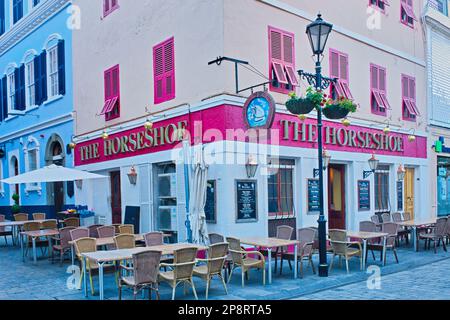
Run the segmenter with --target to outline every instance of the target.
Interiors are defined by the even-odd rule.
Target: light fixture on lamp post
[[[323,167],[323,171],[326,171],[329,166],[331,160],[331,156],[328,154],[327,150],[324,149],[322,155]],[[314,169],[314,178],[318,177],[320,174],[319,169]]]
[[[376,160],[375,154],[372,154],[372,157],[368,160],[369,166],[371,170],[369,171],[363,171],[363,178],[366,179],[377,170],[379,164],[379,160],[377,158]]]
[[[404,165],[400,165],[397,171],[397,177],[398,181],[403,181],[406,174],[406,171],[404,167],[402,166]]]
[[[256,160],[253,156],[249,156],[248,160],[245,167],[246,167],[247,178],[248,177],[249,179],[255,177],[258,166],[258,164]]]
[[[130,184],[135,185],[136,185],[137,181],[137,173],[134,166],[132,166],[129,173],[127,175],[129,179]]]

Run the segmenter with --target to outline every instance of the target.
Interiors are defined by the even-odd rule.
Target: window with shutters
[[[332,49],[330,49],[330,76],[333,78],[337,78],[338,80],[336,83],[331,85],[330,93],[332,98],[335,99],[342,97],[353,100],[353,96],[350,89],[349,84],[349,60],[348,55],[342,52]]]
[[[386,115],[388,108],[390,111],[391,107],[387,97],[387,76],[386,69],[380,66],[371,63],[370,68],[370,95],[371,107],[372,113],[380,115]]]
[[[293,193],[294,195],[293,186],[294,176],[295,160],[283,159],[279,160],[273,160],[273,161],[269,168],[268,183],[268,202],[269,218],[291,218],[295,216],[294,211],[294,200]]]
[[[154,82],[154,103],[157,104],[171,100],[175,98],[175,61],[174,42],[174,38],[169,39],[157,45],[153,49]]]
[[[389,189],[389,181],[390,169],[389,165],[382,165],[380,164],[377,169],[374,176],[375,192],[375,212],[385,212],[390,210]]]
[[[269,63],[270,61],[269,69],[270,89],[273,91],[283,93],[288,93],[294,90],[299,84],[295,67],[295,39],[294,34],[290,33],[271,27],[269,27]]]
[[[104,72],[104,87],[105,101],[102,110],[100,114],[105,116],[105,120],[108,121],[120,117],[120,73],[119,64],[109,69]]]
[[[6,26],[5,5],[5,0],[0,0],[0,35],[4,34],[6,30]]]
[[[12,5],[12,16],[13,14],[12,18],[13,24],[16,24],[23,16],[23,0],[13,0]]]
[[[12,72],[8,73],[7,76],[7,81],[8,101],[8,112],[13,112],[16,108],[16,99],[15,97],[16,93],[16,89],[15,82],[16,84],[15,73],[13,69]]]
[[[388,0],[369,0],[369,6],[370,6],[377,9],[382,10],[380,11],[385,12],[386,8],[386,6],[389,6],[389,4]]]
[[[58,62],[58,47],[55,45],[47,50],[47,55],[48,55],[47,59],[48,81],[48,98],[51,98],[55,96],[59,95],[59,89]]]
[[[119,8],[118,0],[103,0],[103,16],[105,17],[114,11]]]
[[[27,141],[24,145],[23,149],[25,162],[25,168],[26,172],[34,171],[40,168],[40,144],[38,139],[33,136],[29,136]],[[26,192],[37,191],[41,191],[41,183],[27,183],[25,189]]]
[[[31,61],[25,63],[25,74],[26,84],[25,82],[26,90],[26,108],[30,108],[36,105],[35,96],[35,76],[34,63],[34,59],[31,59]]]
[[[402,75],[402,109],[403,119],[409,121],[416,121],[417,116],[421,115],[417,107],[416,100],[416,83],[415,78],[406,75]]]
[[[413,0],[401,0],[400,5],[401,5],[400,10],[400,18],[402,23],[411,27],[414,27],[414,21],[417,21],[417,19],[414,12],[413,4]]]

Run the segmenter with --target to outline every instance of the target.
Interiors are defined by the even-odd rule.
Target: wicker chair
[[[120,225],[119,228],[119,234],[135,234],[134,227],[134,225],[133,225],[127,224],[129,225]]]
[[[425,241],[425,250],[427,247],[427,243],[429,249],[432,241],[434,242],[434,252],[437,253],[437,246],[442,240],[444,251],[448,252],[447,251],[446,245],[444,239],[447,233],[447,227],[448,219],[446,218],[440,218],[438,219],[437,219],[435,227],[433,227],[431,232],[429,233],[423,233],[419,234],[419,239],[424,239]]]
[[[227,241],[229,244],[229,250],[231,254],[232,258],[232,269],[229,276],[228,281],[229,282],[233,273],[236,268],[241,268],[242,283],[242,287],[246,286],[245,285],[245,273],[254,268],[258,269],[262,269],[263,279],[263,284],[265,285],[265,256],[258,251],[246,251],[241,248],[240,240],[233,238],[227,237]],[[260,259],[249,258],[247,254],[258,255]]]
[[[411,213],[407,212],[404,212],[403,215],[403,220],[406,221],[410,221],[411,219]]]
[[[276,238],[284,240],[291,240],[292,236],[294,232],[294,228],[291,227],[286,225],[280,225],[282,226],[277,226]],[[279,256],[281,261],[281,257],[284,252],[287,252],[288,248],[286,247],[277,247],[275,251],[272,253],[275,258],[275,272],[277,272],[278,262],[278,258]],[[288,260],[288,261],[290,265],[290,260]],[[280,269],[282,268],[281,266]]]
[[[319,235],[318,228],[316,227],[310,227],[308,228],[315,230],[316,232],[313,247],[313,254],[315,254],[319,252]],[[333,253],[332,247],[331,246],[328,240],[326,243],[326,248],[327,254],[329,253]]]
[[[118,234],[120,234],[120,226],[123,224],[112,224],[112,225],[115,229],[115,233]]]
[[[14,214],[14,216],[13,216],[15,221],[28,221],[29,219],[29,217],[27,213],[17,213],[19,214]]]
[[[80,227],[80,219],[75,217],[71,217],[63,220],[63,225],[66,227],[73,227],[77,228]]]
[[[226,242],[224,236],[221,235],[216,233],[210,233],[208,236],[210,244],[211,245],[215,244],[222,243]]]
[[[398,226],[397,224],[392,222],[387,222],[389,223],[384,223],[382,226],[382,232],[385,233],[390,234],[387,236],[386,243],[386,253],[389,249],[393,251],[397,263],[400,263],[399,262],[396,250],[396,245],[398,234]],[[386,255],[383,260],[386,261]]]
[[[160,297],[158,286],[158,278],[161,254],[161,251],[144,251],[144,252],[133,254],[132,258],[133,264],[133,268],[128,268],[123,266],[119,267],[128,270],[126,271],[132,272],[132,276],[121,276],[119,280],[119,300],[122,300],[122,287],[132,287],[134,299],[136,300],[137,295],[141,290],[148,289],[149,293],[149,300],[151,300],[152,292],[155,291],[158,301]]]
[[[23,226],[23,231],[27,232],[32,231],[40,231],[41,229],[41,223],[37,222],[25,222]],[[43,254],[44,252],[44,248],[48,248],[48,241],[45,239],[41,238],[37,238],[35,242],[35,246],[41,248],[41,253]],[[32,239],[30,237],[26,242],[25,256],[26,255],[27,255],[29,247],[32,247]]]
[[[373,223],[375,223],[376,227],[376,231],[381,231],[381,226],[380,219],[378,215],[372,215],[371,218],[370,218]]]
[[[100,238],[111,238],[115,236],[116,234],[116,230],[114,226],[101,226],[103,227],[98,227],[97,230],[99,237]],[[117,234],[119,234],[118,232]]]
[[[410,232],[407,228],[399,225],[398,228],[398,239],[400,240],[404,238],[407,244],[409,243],[408,236]],[[402,214],[399,212],[394,212],[392,215],[392,222],[397,223],[399,223],[403,221]]]
[[[7,246],[8,242],[7,241],[7,236],[11,236],[11,238],[14,246],[15,242],[14,235],[12,231],[12,229],[8,230],[4,226],[0,227],[0,237],[4,237]],[[0,215],[0,222],[5,222],[6,218],[5,215]]]
[[[211,281],[214,276],[218,276],[221,280],[226,293],[228,294],[227,286],[222,275],[222,271],[224,267],[225,262],[227,258],[228,250],[228,243],[218,243],[210,246],[208,250],[208,259],[197,259],[198,262],[202,262],[206,263],[194,268],[194,276],[199,277],[207,281],[206,292],[206,300],[208,300],[208,294],[210,286]]]
[[[71,234],[70,232],[76,228],[72,227],[67,227],[59,230],[60,234],[59,239],[59,244],[55,245],[53,245],[52,256],[52,264],[54,261],[54,253],[55,251],[59,252],[60,258],[60,265],[62,266],[63,261],[65,253],[70,252],[71,248],[69,241],[71,241]]]
[[[303,229],[298,229],[297,234],[297,239],[299,242],[297,252],[298,258],[297,263],[301,262],[300,263],[300,274],[303,279],[303,260],[307,260],[309,265],[310,265],[314,274],[316,273],[315,267],[312,259],[313,251],[313,247],[316,234],[316,229],[308,228],[301,228]],[[283,252],[281,256],[280,274],[282,273],[283,263],[284,260],[292,261],[296,258],[294,253]]]
[[[349,274],[349,266],[348,262],[350,258],[355,257],[359,257],[360,261],[360,269],[362,270],[363,263],[362,259],[363,255],[361,244],[357,242],[348,241],[347,232],[343,230],[329,230],[329,234],[331,245],[333,249],[333,257],[330,264],[330,272],[332,269],[335,256],[339,256],[339,263],[342,257],[346,260],[346,270]],[[352,246],[358,247],[356,248]]]
[[[83,253],[95,252],[97,251],[96,238],[80,238],[75,241],[74,244],[77,257],[79,259],[80,263],[82,269],[78,287],[81,287],[82,282],[85,268],[88,273],[92,296],[96,293],[93,284],[93,276],[98,274],[98,264],[92,261],[88,260],[85,266],[84,260],[82,256]],[[117,269],[115,264],[104,264],[104,273],[115,273],[116,282],[117,284],[118,276]]]
[[[392,218],[390,214],[391,213],[386,213],[382,214],[382,222],[385,223],[392,222]]]
[[[136,247],[135,242],[135,236],[132,234],[121,234],[114,237],[115,249],[119,250],[122,249],[131,249]]]
[[[174,251],[174,263],[161,263],[160,267],[165,267],[173,269],[171,271],[161,272],[159,275],[159,282],[167,282],[172,288],[172,300],[175,300],[176,288],[180,283],[189,284],[192,288],[195,299],[198,300],[193,279],[193,272],[195,264],[196,264],[197,248],[185,248]]]
[[[89,237],[94,238],[99,238],[98,230],[97,230],[98,228],[104,226],[102,225],[92,225],[88,227],[89,231]]]
[[[57,220],[48,220],[41,222],[41,229],[44,230],[53,230],[58,229],[58,225]]]
[[[163,233],[161,232],[151,232],[144,235],[144,239],[146,247],[156,246],[163,245],[164,241]]]
[[[374,250],[376,251],[380,251],[381,256],[380,259],[382,259],[382,245],[380,248],[381,242],[381,238],[376,238],[378,239],[371,239],[367,241],[367,251],[370,250],[372,254],[373,259],[376,260]],[[377,224],[371,221],[361,221],[359,225],[359,231],[364,232],[376,232],[380,231],[378,228]],[[366,253],[366,261],[367,263],[367,258],[368,256]]]
[[[70,235],[71,241],[75,241],[81,238],[88,238],[89,236],[89,229],[85,228],[77,228],[70,230]],[[73,228],[72,226],[71,228]]]
[[[32,216],[33,216],[33,220],[45,220],[46,218],[46,214],[44,213],[33,213]]]
[[[450,242],[450,215],[447,219],[446,234],[446,243],[449,244]]]

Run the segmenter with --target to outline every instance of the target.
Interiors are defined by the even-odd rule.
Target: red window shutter
[[[104,83],[105,97],[105,101],[110,99],[112,95],[111,92],[112,92],[111,83],[111,73],[108,69],[104,74]]]
[[[109,12],[111,7],[110,6],[110,0],[104,0],[103,3],[103,8],[104,14],[108,13]]]
[[[283,35],[283,52],[284,60],[285,64],[288,64],[292,65],[294,61],[293,58],[293,39],[291,36],[287,35]]]
[[[348,68],[348,57],[345,55],[341,54],[339,57],[339,61],[340,67],[339,65],[340,75],[340,79],[345,82],[347,82],[349,81]]]
[[[339,73],[339,55],[337,52],[333,51],[331,51],[330,54],[331,55],[330,62],[330,73],[332,78],[339,78],[340,74]]]
[[[378,84],[379,84],[378,75],[378,68],[375,66],[371,66],[371,89],[376,90],[378,90],[379,89]]]
[[[277,60],[278,62],[282,62],[283,58],[282,57],[282,37],[281,33],[277,31],[271,30],[270,34],[271,40],[271,60]]]
[[[154,47],[153,54],[154,52],[154,96],[155,104],[161,103],[175,98],[175,66],[174,43],[174,39],[172,38]]]
[[[165,83],[165,98],[168,100],[174,98],[175,90],[175,73],[174,48],[174,44],[173,39],[169,41],[164,45],[164,61]]]

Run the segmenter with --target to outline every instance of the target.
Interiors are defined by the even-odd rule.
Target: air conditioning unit
[[[157,229],[160,231],[177,231],[177,207],[175,206],[161,206],[158,208],[157,225]]]
[[[176,174],[174,173],[170,173],[168,174],[159,174],[158,177],[158,183],[159,197],[162,198],[175,198],[177,197],[176,192],[177,187],[176,178]]]

